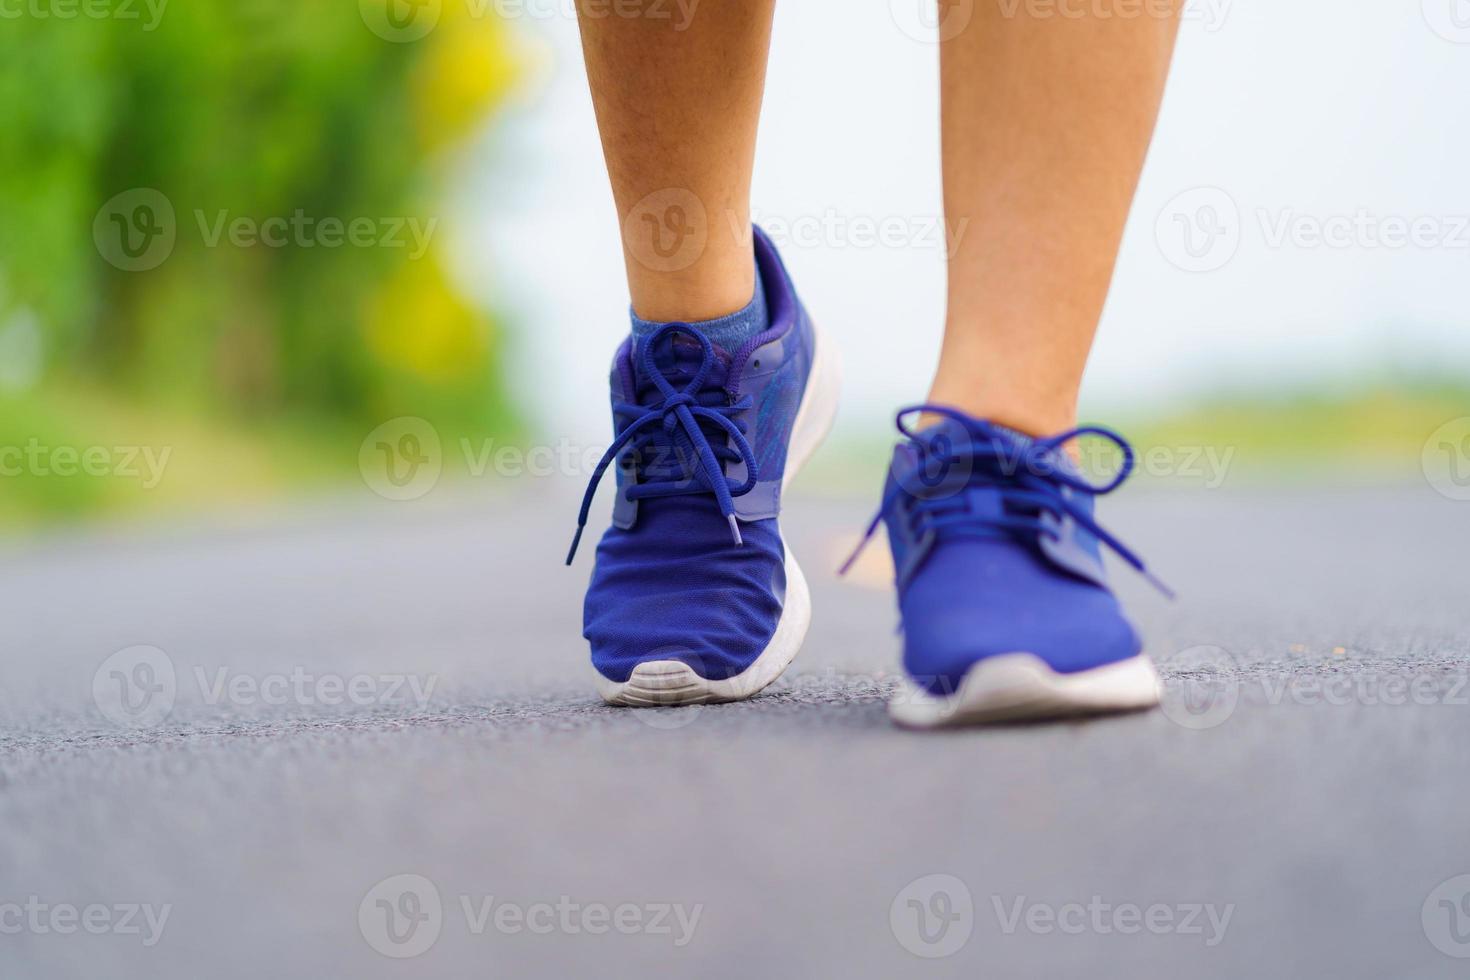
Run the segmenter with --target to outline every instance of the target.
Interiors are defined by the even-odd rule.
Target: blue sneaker
[[[770,240],[757,229],[754,243],[770,315],[770,328],[730,353],[684,324],[668,324],[636,343],[627,339],[615,356],[610,380],[616,437],[594,472],[583,500],[568,565],[572,561],[598,482],[615,461],[617,492],[611,525],[601,539],[584,605],[584,626],[601,695],[610,704],[645,706],[731,701],[750,697],[777,679],[797,653],[810,623],[810,594],[800,569],[783,540],[779,520],[783,489],[827,433],[835,413],[840,378],[834,350],[816,333]]]
[[[1107,430],[1088,427],[1037,440],[941,406],[924,406],[902,410],[896,422],[907,439],[896,447],[881,506],[863,542],[884,522],[892,549],[904,638],[903,663],[906,683],[890,705],[890,715],[903,726],[922,728],[1141,709],[1158,703],[1160,686],[1155,669],[1106,582],[1099,546],[1104,543],[1147,577],[1141,561],[1093,520],[1094,497],[1115,490],[1132,470],[1132,450],[1122,438]],[[1061,447],[1072,438],[1090,433],[1109,439],[1123,452],[1123,466],[1105,486],[1088,483]],[[939,421],[916,432],[904,420],[921,411]]]

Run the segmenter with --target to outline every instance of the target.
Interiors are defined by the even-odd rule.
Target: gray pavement
[[[793,671],[769,694],[744,704],[652,711],[608,709],[593,699],[578,625],[589,552],[572,571],[560,567],[575,508],[570,486],[434,494],[410,505],[335,500],[269,520],[49,536],[7,546],[0,566],[0,978],[102,977],[911,976],[1465,977],[1469,962],[1470,870],[1469,510],[1424,486],[1126,491],[1107,503],[1103,518],[1181,593],[1171,605],[1122,570],[1115,575],[1169,682],[1168,710],[1091,722],[926,735],[892,729],[881,706],[896,657],[895,615],[877,566],[844,583],[830,572],[868,502],[798,497],[788,508],[788,532],[813,584],[816,622]]]

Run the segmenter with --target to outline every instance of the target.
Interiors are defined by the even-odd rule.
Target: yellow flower
[[[494,8],[487,5],[472,5],[466,0],[446,0],[438,27],[422,42],[429,46],[413,80],[413,101],[422,144],[429,149],[438,148],[473,132],[505,98],[519,73],[519,61],[508,26],[490,12]]]
[[[374,355],[381,362],[428,382],[444,383],[473,375],[485,367],[490,342],[489,327],[452,287],[433,249],[416,260],[405,260],[385,282],[366,312],[367,342]]]

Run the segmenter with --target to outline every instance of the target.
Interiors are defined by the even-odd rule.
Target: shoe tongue
[[[1012,473],[1025,464],[1025,457],[1034,440],[1030,437],[1008,428],[983,421],[973,428],[955,419],[942,418],[918,431],[918,438],[929,447],[929,455],[939,454],[954,457],[980,457],[975,461],[998,474]],[[976,449],[988,449],[993,445],[999,451],[993,457],[989,452],[977,454]]]
[[[668,382],[678,389],[682,389],[696,374],[703,360],[703,348],[696,337],[681,331],[665,335],[653,349],[653,361],[656,368]],[[722,387],[728,376],[732,359],[730,354],[714,344],[715,362],[706,381],[706,386]],[[653,385],[653,380],[646,376],[640,347],[640,354],[635,360],[635,369],[640,385]]]

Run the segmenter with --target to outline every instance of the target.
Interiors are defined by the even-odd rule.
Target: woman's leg
[[[929,399],[1034,434],[1057,432],[1074,424],[1079,386],[1112,275],[1120,240],[1155,122],[1176,35],[1179,3],[1167,17],[1148,14],[1149,5],[1120,4],[1111,18],[1096,14],[1029,16],[1023,2],[1007,17],[1004,5],[980,0],[970,25],[941,45],[943,174],[946,215],[951,228],[965,229],[949,267],[948,308],[942,355]]]
[[[1006,17],[1003,2],[975,0],[974,18],[964,30],[942,42],[943,162],[947,220],[965,231],[951,260],[945,340],[930,400],[964,414],[929,419],[955,437],[916,437],[895,457],[892,494],[884,503],[904,625],[904,668],[913,688],[891,704],[899,723],[921,728],[1141,709],[1158,703],[1159,680],[1139,637],[1106,584],[1100,541],[1143,572],[1143,561],[1096,523],[1093,494],[1046,455],[1047,442],[1029,445],[991,422],[1032,435],[1055,435],[1073,427],[1081,379],[1160,102],[1177,24],[1177,7],[1151,17],[1145,5],[1120,1],[1110,17],[1097,5],[1049,6],[1052,17],[1030,15],[1023,0]],[[942,467],[938,492],[925,479],[931,463]]]
[[[584,0],[580,13],[588,72],[618,212],[634,315],[630,337],[610,378],[619,436],[603,465],[619,460],[614,521],[599,542],[584,608],[584,628],[602,697],[611,704],[638,706],[736,700],[751,696],[775,680],[796,655],[810,620],[810,595],[778,522],[784,481],[819,442],[837,402],[832,363],[799,305],[773,244],[750,229],[748,196],[774,0],[689,4],[691,22],[628,16],[628,1]],[[579,537],[602,472],[593,474],[578,520]],[[650,14],[671,9],[660,2],[638,9]],[[756,347],[752,341],[769,330],[773,337]]]
[[[647,321],[706,321],[740,310],[753,299],[754,274],[749,227],[749,197],[758,117],[763,93],[774,0],[700,4],[686,17],[678,4],[580,0],[579,17],[586,64],[609,175],[623,231],[624,256],[634,312]]]

